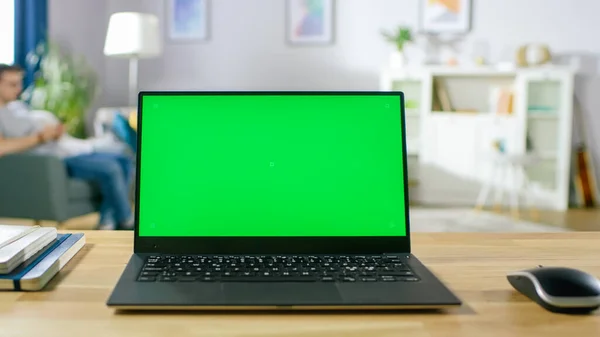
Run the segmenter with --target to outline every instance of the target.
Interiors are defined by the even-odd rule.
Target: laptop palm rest
[[[280,306],[289,305],[308,305],[334,303],[342,303],[342,298],[335,284],[333,283],[224,283],[222,287],[225,297],[226,302],[231,305],[276,305]]]

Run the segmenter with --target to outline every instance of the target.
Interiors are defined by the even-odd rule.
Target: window
[[[14,64],[14,6],[15,0],[0,0],[0,64]]]

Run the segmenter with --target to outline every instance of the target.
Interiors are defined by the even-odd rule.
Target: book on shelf
[[[0,290],[33,291],[42,290],[48,283],[81,249],[85,243],[85,238],[83,234],[58,234],[55,239],[48,245],[39,251],[29,259],[21,264],[10,273],[2,275],[0,275]]]
[[[497,114],[502,115],[509,115],[513,114],[514,110],[514,91],[510,88],[494,88],[492,91],[491,103],[492,107],[491,111]]]
[[[447,88],[442,80],[438,78],[439,79],[434,79],[433,110],[438,111],[450,112],[454,111]]]

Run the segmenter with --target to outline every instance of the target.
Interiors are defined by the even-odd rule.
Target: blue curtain
[[[29,86],[33,81],[36,73],[39,68],[39,62],[27,57],[30,53],[35,52],[36,47],[42,43],[46,42],[48,27],[48,7],[47,0],[15,0],[15,63],[21,66],[25,70],[24,83],[25,88]]]

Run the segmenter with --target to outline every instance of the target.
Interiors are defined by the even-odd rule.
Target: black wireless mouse
[[[556,313],[579,314],[589,313],[600,307],[600,280],[593,276],[585,272],[575,269],[559,267],[546,267],[540,266],[536,268],[509,273],[507,276],[509,283],[518,291],[548,310]]]

